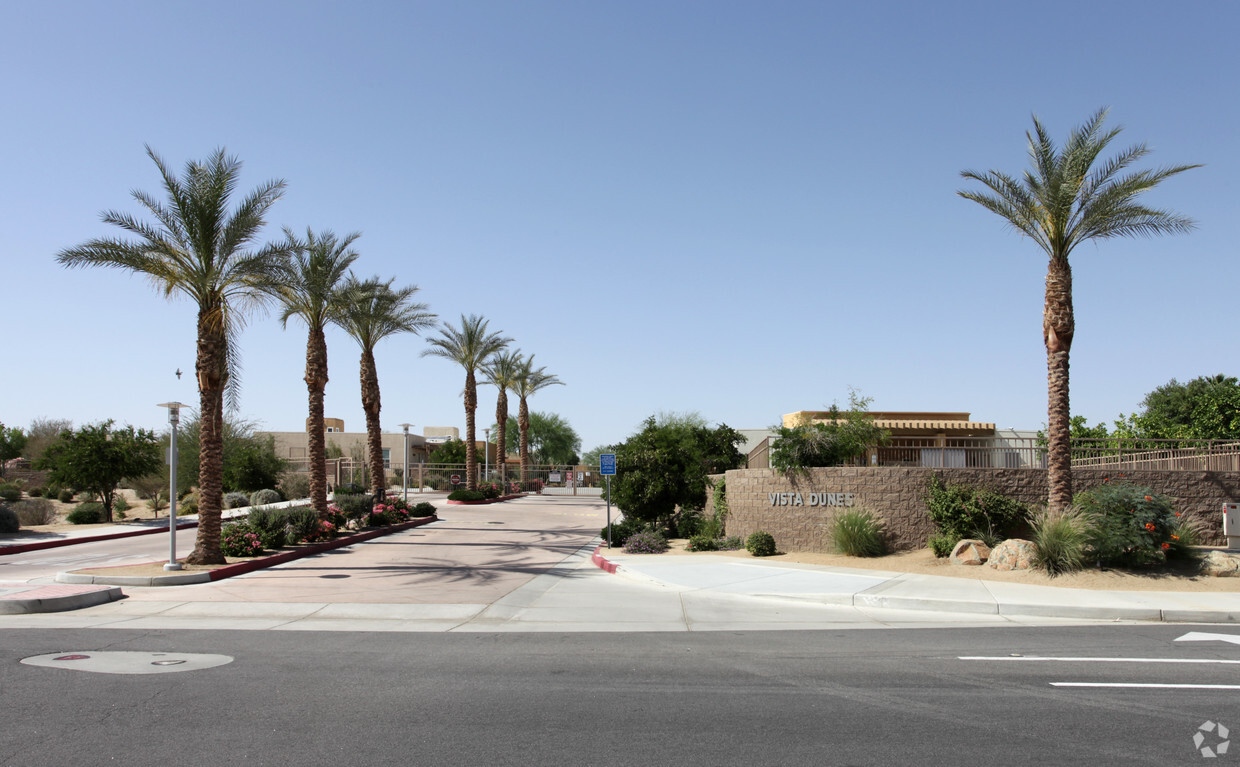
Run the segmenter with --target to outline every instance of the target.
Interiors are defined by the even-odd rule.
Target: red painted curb
[[[600,544],[593,553],[592,558],[592,562],[601,569],[610,574],[614,574],[618,567],[616,564],[609,562],[606,558],[601,555],[602,545]]]
[[[291,551],[226,566],[210,571],[210,580],[215,581],[283,563],[326,551],[427,524],[439,520],[436,515],[414,519],[407,522],[376,529],[311,545]]]
[[[0,556],[16,554],[77,544],[117,539],[168,532],[167,528],[154,528],[128,532],[76,537],[57,540],[7,546],[0,546]],[[198,522],[177,525],[177,530],[197,528]]]

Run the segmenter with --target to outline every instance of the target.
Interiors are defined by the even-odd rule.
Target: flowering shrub
[[[623,546],[625,553],[662,553],[668,550],[669,546],[667,539],[660,533],[648,531],[642,531],[634,534],[625,539]]]
[[[331,522],[326,520],[320,520],[315,529],[308,531],[305,540],[311,542],[327,541],[335,538],[337,533],[337,526]]]
[[[348,517],[336,503],[328,503],[328,510],[329,520],[336,530],[343,529],[347,523]]]
[[[1168,556],[1187,555],[1192,542],[1180,514],[1175,511],[1168,498],[1149,489],[1121,481],[1108,482],[1077,495],[1073,503],[1086,518],[1088,525],[1086,535],[1092,557],[1104,564],[1127,566],[1149,566],[1163,563]]]
[[[264,550],[259,533],[249,524],[242,522],[224,524],[221,535],[221,550],[225,556],[242,557],[250,557],[259,555]]]

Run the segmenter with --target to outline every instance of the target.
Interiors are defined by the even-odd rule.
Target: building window
[[[385,469],[391,469],[391,448],[382,448],[383,461]]]

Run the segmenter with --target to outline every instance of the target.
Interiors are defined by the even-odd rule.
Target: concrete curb
[[[851,607],[996,615],[1016,617],[1033,617],[1136,622],[1197,623],[1240,623],[1240,611],[1145,604],[1135,604],[1142,592],[1131,592],[1134,596],[1134,603],[1109,605],[1091,605],[1048,602],[1005,602],[997,597],[989,599],[952,599],[939,597],[909,595],[889,596],[862,592],[803,596],[788,594],[752,594],[744,595],[756,598]],[[600,544],[594,551],[591,562],[608,573],[628,577],[634,574],[624,570],[623,566],[606,560]],[[668,587],[666,583],[642,574],[642,580]]]
[[[123,595],[121,589],[114,586],[101,586],[67,590],[62,586],[36,586],[20,594],[0,599],[0,615],[9,615],[59,612],[80,609],[121,599]]]
[[[118,586],[149,587],[183,585],[217,581],[361,542],[425,525],[438,520],[437,514],[413,519],[407,522],[366,531],[280,553],[232,564],[209,571],[201,571],[152,576],[89,575],[70,572],[59,572],[55,578],[58,583],[75,584],[98,584]]]

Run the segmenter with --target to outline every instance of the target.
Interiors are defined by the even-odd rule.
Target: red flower
[[[1145,497],[1144,495],[1144,500],[1149,501],[1153,501],[1152,496],[1148,495],[1146,495]]]
[[[1167,550],[1170,548],[1170,544],[1166,542],[1165,542],[1161,544],[1162,549]]]
[[[1155,530],[1155,525],[1152,523],[1146,523],[1144,528],[1151,532]]]

